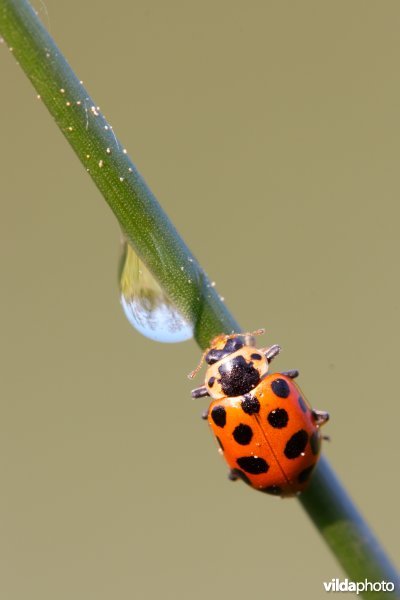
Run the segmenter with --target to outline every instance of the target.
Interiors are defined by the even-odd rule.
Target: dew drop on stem
[[[173,343],[185,341],[193,337],[193,327],[182,315],[160,286],[129,244],[125,242],[123,255],[121,263],[120,280],[121,303],[125,314],[131,325],[141,334],[155,341],[169,343]]]

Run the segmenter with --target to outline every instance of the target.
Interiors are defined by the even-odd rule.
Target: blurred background
[[[83,2],[47,0],[35,6],[63,52],[109,120],[136,165],[244,328],[267,327],[266,343],[280,343],[285,350],[273,366],[279,370],[300,369],[300,385],[313,406],[331,412],[325,454],[390,554],[398,554],[398,422],[400,415],[397,387],[399,320],[399,105],[400,4],[394,1],[266,2],[153,0]],[[322,582],[344,575],[297,501],[260,495],[240,483],[230,483],[207,426],[200,418],[208,400],[191,401],[187,373],[196,366],[200,352],[194,342],[164,346],[145,339],[131,328],[120,309],[117,279],[121,235],[116,220],[3,43],[0,54],[1,86],[1,191],[0,242],[1,298],[0,565],[1,596],[9,600],[204,599],[256,597],[262,596],[319,599],[325,595]]]

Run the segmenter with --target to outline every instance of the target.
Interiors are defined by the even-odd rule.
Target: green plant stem
[[[203,270],[185,244],[147,186],[114,134],[112,128],[76,76],[29,4],[23,0],[0,0],[0,32],[63,133],[110,206],[132,246],[180,310],[194,324],[195,338],[204,350],[211,338],[222,332],[240,331],[239,326],[209,281]],[[322,458],[309,488],[300,498],[301,503],[349,576],[352,580],[397,581],[397,573],[326,461]],[[393,598],[396,594],[384,593],[372,593],[374,598]]]

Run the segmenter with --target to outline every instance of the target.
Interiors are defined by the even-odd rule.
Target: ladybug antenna
[[[217,336],[215,339],[219,338],[227,340],[230,339],[240,336],[245,338],[247,346],[251,341],[251,339],[255,336],[259,336],[264,334],[266,329],[262,328],[252,332],[236,333],[229,334]]]
[[[265,334],[265,329],[261,328],[252,332],[241,333],[223,334],[216,336],[211,343],[211,347],[214,341],[218,339],[222,339],[226,340],[231,339],[238,336],[245,336],[246,344],[249,345],[253,336],[257,336]],[[188,379],[193,379],[201,368],[204,361],[206,355],[211,348],[207,348],[203,353],[201,357],[200,361],[197,367],[193,371],[188,374]]]
[[[188,374],[188,378],[191,379],[193,379],[201,368],[204,361],[206,355],[209,350],[209,348],[207,348],[203,353],[201,357],[200,361],[198,365],[193,371]]]
[[[265,333],[265,329],[263,328],[261,328],[252,332],[247,332],[243,334],[245,338],[245,342],[247,345],[251,345],[253,342],[252,338],[255,336],[259,336],[264,334]]]

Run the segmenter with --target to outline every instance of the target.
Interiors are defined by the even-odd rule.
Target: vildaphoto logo
[[[376,592],[385,591],[391,592],[394,591],[395,587],[394,583],[389,581],[380,581],[372,582],[366,579],[362,581],[355,582],[347,579],[341,580],[334,578],[328,582],[322,582],[326,592],[354,592],[358,594],[368,591]]]

